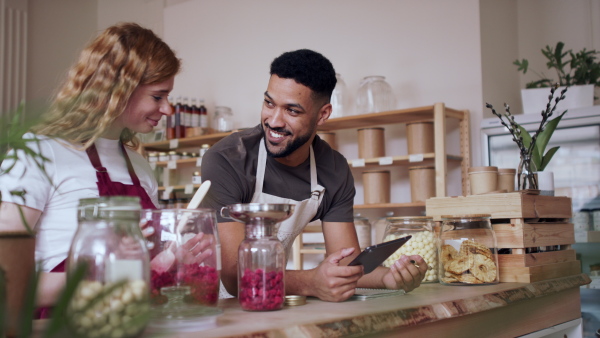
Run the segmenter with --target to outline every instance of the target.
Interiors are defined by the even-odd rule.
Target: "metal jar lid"
[[[306,296],[296,295],[286,295],[285,298],[285,305],[288,306],[294,306],[305,305],[306,303]]]

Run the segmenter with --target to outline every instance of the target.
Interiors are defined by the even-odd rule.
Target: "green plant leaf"
[[[546,153],[543,157],[539,168],[538,171],[543,171],[546,167],[554,155],[558,150],[560,147],[561,146],[557,146],[550,149]]]
[[[79,284],[83,279],[87,271],[87,264],[81,263],[76,266],[74,271],[69,276],[67,279],[66,284],[58,300],[53,309],[52,316],[44,334],[44,337],[50,338],[51,337],[60,337],[64,336],[66,328],[66,316],[67,308],[76,291]]]
[[[35,269],[32,274],[33,278],[28,283],[25,300],[21,310],[18,337],[30,337],[32,334],[32,324],[34,317],[36,305],[36,300],[37,290],[39,283],[41,271],[41,263],[37,263]]]
[[[527,73],[528,67],[529,64],[527,59],[522,59],[520,62],[518,59],[513,62],[514,65],[518,66],[518,71],[522,71],[524,75],[525,74]]]
[[[538,135],[536,143],[536,147],[539,155],[544,156],[545,149],[558,124],[562,118],[567,112],[566,110],[557,117],[549,121],[546,125],[544,129]],[[542,169],[537,168],[541,171]]]

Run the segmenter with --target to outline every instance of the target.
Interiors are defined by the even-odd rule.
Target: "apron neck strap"
[[[86,150],[87,155],[97,172],[107,172],[106,168],[102,166],[98,152],[96,146],[92,143]],[[133,185],[137,186],[141,186],[139,179],[136,174],[123,143],[119,141],[119,145],[121,149],[126,162],[128,172],[131,178]]]
[[[264,180],[268,155],[266,149],[264,138],[262,138],[260,142],[259,149],[259,153],[257,165],[256,177],[255,192],[262,192],[263,190]],[[317,178],[317,172],[315,158],[313,148],[311,144],[310,149],[310,170],[311,192],[319,189]]]

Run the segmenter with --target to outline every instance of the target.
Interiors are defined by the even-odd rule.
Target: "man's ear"
[[[327,103],[322,107],[321,108],[318,113],[319,115],[317,123],[317,125],[321,125],[325,123],[329,118],[331,114],[332,110],[332,106],[331,103]]]

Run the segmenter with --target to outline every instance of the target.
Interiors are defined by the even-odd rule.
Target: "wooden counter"
[[[504,283],[486,286],[445,286],[438,284],[425,284],[408,294],[360,301],[356,300],[339,303],[331,303],[309,298],[306,305],[285,308],[279,311],[267,312],[248,312],[241,310],[236,299],[221,300],[219,305],[225,312],[217,319],[217,327],[200,332],[168,333],[169,337],[299,337],[374,336],[380,337],[404,335],[410,337],[514,337],[580,318],[580,286],[591,282],[586,274],[572,276],[532,283]],[[147,336],[154,336],[149,331]]]

